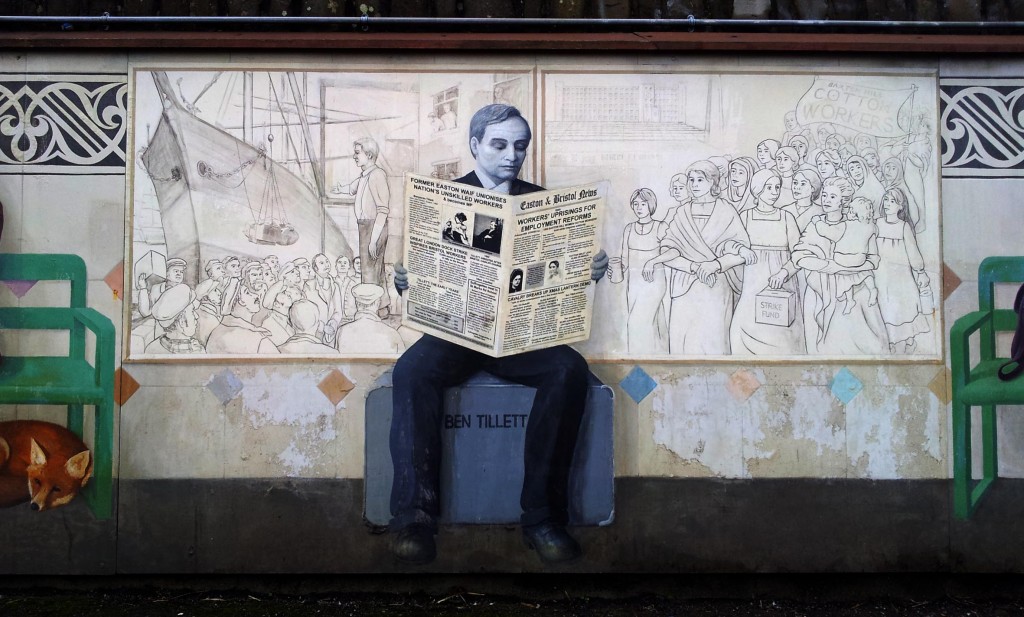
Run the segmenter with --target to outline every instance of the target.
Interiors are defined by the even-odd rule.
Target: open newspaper
[[[434,178],[410,174],[406,176],[405,197],[406,216],[404,257],[409,279],[402,324],[495,357],[585,340],[589,337],[593,302],[590,262],[597,249],[597,235],[604,206],[603,183],[518,195],[509,195]]]

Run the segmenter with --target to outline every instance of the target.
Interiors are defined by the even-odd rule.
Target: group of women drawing
[[[646,187],[635,190],[629,200],[636,220],[623,229],[621,254],[608,270],[611,281],[626,283],[628,351],[654,355],[881,355],[915,352],[918,335],[930,331],[929,315],[933,312],[931,285],[917,240],[924,227],[922,181],[911,189],[904,172],[908,158],[906,144],[882,144],[880,149],[894,154],[880,161],[875,138],[863,134],[847,136],[824,124],[813,134],[787,115],[784,139],[761,141],[753,157],[714,157],[696,162],[670,179],[669,194],[676,203],[661,213],[655,192]]]

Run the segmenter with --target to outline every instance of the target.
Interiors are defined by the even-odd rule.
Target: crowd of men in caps
[[[202,278],[194,289],[184,280],[189,263],[179,258],[166,259],[166,277],[158,283],[146,274],[139,274],[135,282],[138,300],[133,315],[132,339],[143,345],[145,355],[178,354],[294,354],[305,355],[401,353],[419,334],[397,325],[400,304],[393,286],[393,267],[387,265],[388,286],[362,281],[359,258],[340,257],[333,262],[322,252],[311,259],[301,258],[282,264],[274,254],[262,260],[234,256],[206,261]]]

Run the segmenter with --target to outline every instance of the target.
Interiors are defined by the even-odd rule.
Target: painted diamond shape
[[[2,282],[20,299],[39,281],[31,280],[9,280]]]
[[[943,263],[942,274],[942,297],[944,301],[961,285],[962,281],[960,278],[947,264]]]
[[[754,373],[748,370],[739,370],[731,375],[726,387],[735,399],[739,401],[746,401],[762,385],[759,381]]]
[[[124,405],[140,388],[140,384],[122,367],[115,370],[114,381],[114,392],[115,402],[120,406]]]
[[[947,404],[952,400],[951,385],[951,371],[944,366],[929,383],[928,388],[943,404]]]
[[[656,381],[652,378],[639,366],[635,366],[626,377],[621,380],[619,384],[622,389],[638,404],[651,393],[658,385]]]
[[[318,387],[321,391],[332,403],[335,407],[354,389],[355,385],[339,369],[333,369],[319,382]]]
[[[847,368],[843,367],[837,373],[833,379],[830,388],[833,395],[845,404],[847,404],[861,392],[863,388],[863,383],[851,372]]]
[[[206,385],[207,389],[212,393],[220,400],[221,404],[226,404],[233,399],[240,393],[244,386],[237,377],[228,368],[213,376]]]
[[[123,299],[124,269],[124,263],[122,259],[104,278],[104,281],[113,292],[116,299]]]

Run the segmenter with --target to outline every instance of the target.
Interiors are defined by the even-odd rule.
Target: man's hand
[[[609,259],[604,250],[600,250],[593,258],[591,264],[591,279],[596,282],[598,282],[605,277],[608,267]]]
[[[404,291],[408,289],[409,285],[407,273],[407,270],[401,262],[394,263],[394,285],[400,297]]]

